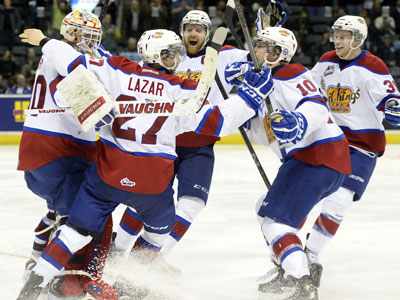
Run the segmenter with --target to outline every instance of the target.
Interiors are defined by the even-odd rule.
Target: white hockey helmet
[[[178,35],[174,32],[169,30],[161,29],[157,29],[155,30],[149,30],[144,32],[140,38],[137,44],[138,53],[142,58],[145,63],[152,64],[158,64],[168,69],[174,69],[177,65],[177,59],[182,62],[186,56],[186,49],[182,41]],[[175,60],[175,65],[169,68],[165,66],[162,62],[162,57],[167,55]],[[177,51],[179,55],[177,57]]]
[[[200,49],[203,49],[209,39],[211,25],[211,21],[207,13],[203,11],[197,10],[192,10],[187,13],[183,18],[180,24],[180,34],[182,38],[183,36],[186,23],[187,24],[196,24],[204,26],[206,34],[206,37],[204,42]]]
[[[335,21],[331,29],[330,41],[334,43],[334,32],[337,30],[341,30],[348,31],[352,32],[353,36],[352,37],[352,41],[359,42],[361,47],[368,35],[368,28],[365,21],[364,17],[347,15],[339,18]]]
[[[71,43],[80,51],[84,53],[88,52],[92,53],[97,50],[100,44],[102,35],[101,23],[97,16],[85,10],[75,10],[64,17],[60,29],[60,33],[64,38],[67,41]]]
[[[268,48],[267,52],[264,59],[267,64],[272,64],[281,61],[289,63],[296,52],[298,44],[295,36],[293,32],[285,28],[277,27],[269,27],[262,30],[258,33],[256,37],[256,41],[260,41],[266,43]],[[273,62],[268,62],[267,57],[268,53],[271,53],[274,52],[279,55],[278,61]]]

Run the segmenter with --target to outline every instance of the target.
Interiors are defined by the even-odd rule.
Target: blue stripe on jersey
[[[400,100],[400,95],[390,94],[389,94],[381,100],[377,106],[376,105],[377,110],[381,110],[385,104],[387,100],[391,98],[396,98],[394,99]]]
[[[40,129],[24,126],[22,130],[27,131],[42,134],[50,136],[54,136],[57,137],[70,139],[74,141],[75,142],[87,145],[95,145],[95,141],[91,141],[83,140],[77,138],[71,135],[62,133],[48,131]]]
[[[208,120],[210,114],[212,113],[217,109],[219,110],[218,106],[214,106],[214,107],[208,109],[206,113],[204,114],[202,119],[199,123],[198,127],[194,130],[194,132],[199,134],[202,130]],[[221,130],[224,122],[224,118],[222,114],[223,113],[219,113],[220,119],[219,117],[218,124],[214,133],[212,134],[215,136],[219,136]]]
[[[101,45],[100,45],[97,50],[102,57],[109,57],[113,55],[108,51]]]
[[[157,153],[139,152],[130,152],[122,149],[113,143],[100,137],[100,140],[105,144],[109,146],[117,149],[122,152],[136,156],[156,156],[163,157],[168,159],[175,160],[177,156],[164,153]]]
[[[81,55],[78,57],[68,65],[67,69],[69,74],[70,73],[74,70],[72,69],[79,60],[81,60],[80,63],[81,64],[86,68],[87,68],[87,64],[86,60],[85,55]]]
[[[109,61],[110,60],[106,60],[106,61],[111,68],[115,70],[118,70],[125,74],[130,75],[134,74],[135,76],[142,77],[154,78],[155,79],[165,81],[170,85],[173,86],[177,85],[181,87],[181,89],[186,90],[194,90],[197,88],[191,88],[182,86],[181,83],[173,84],[168,80],[168,79],[156,76],[149,75],[145,75],[134,73],[127,72],[123,70],[112,65]],[[172,77],[172,74],[171,75]]]
[[[367,129],[357,130],[351,129],[348,127],[343,126],[339,126],[342,130],[346,130],[350,131],[354,133],[384,133],[384,131],[379,129]]]
[[[341,140],[341,139],[345,139],[345,135],[343,133],[339,135],[339,136],[327,138],[328,139],[322,139],[315,142],[305,147],[292,149],[287,155],[290,156],[295,152],[312,147],[323,144],[331,142],[335,142]]]
[[[329,110],[329,109],[326,103],[326,102],[322,96],[316,95],[317,96],[306,97],[299,101],[295,108],[296,109],[302,104],[307,101],[322,105],[327,108],[328,112]]]

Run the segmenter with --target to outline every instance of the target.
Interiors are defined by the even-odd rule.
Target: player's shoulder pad
[[[289,64],[284,66],[277,71],[273,76],[274,79],[284,80],[288,80],[296,77],[307,71],[307,68],[301,64],[293,63],[294,64]]]
[[[375,73],[384,74],[390,74],[390,72],[383,60],[368,51],[367,52],[359,61],[356,65],[358,65],[366,68],[370,70]]]
[[[323,62],[327,61],[332,62],[339,62],[340,60],[340,59],[337,55],[335,50],[332,50],[325,53],[320,57],[319,62]]]

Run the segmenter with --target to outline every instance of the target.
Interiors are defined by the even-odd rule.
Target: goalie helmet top
[[[71,43],[80,51],[84,53],[88,52],[92,53],[97,50],[100,44],[102,35],[101,25],[100,21],[97,16],[85,10],[75,10],[70,13],[63,19],[60,30],[60,34],[64,37],[65,40]]]
[[[205,40],[203,44],[200,49],[203,49],[209,39],[211,25],[211,21],[208,15],[208,14],[203,11],[197,10],[192,10],[187,13],[183,18],[180,24],[180,35],[183,37],[185,26],[187,24],[196,24],[204,26],[206,34]]]
[[[336,30],[341,30],[353,32],[352,41],[360,42],[360,47],[368,36],[368,28],[365,19],[359,16],[346,15],[341,17],[336,20],[331,28],[331,32],[330,41],[334,43],[334,37],[333,35]]]
[[[152,64],[158,64],[168,69],[174,69],[177,65],[177,59],[182,62],[186,56],[186,50],[184,45],[182,41],[178,35],[174,32],[169,30],[161,29],[155,30],[149,30],[144,32],[140,38],[137,45],[138,53],[142,58],[145,63]],[[163,63],[161,58],[169,57],[175,59],[175,65],[172,67],[166,67]]]
[[[284,28],[278,27],[269,27],[262,30],[256,35],[256,40],[266,43],[268,47],[268,50],[265,56],[265,61],[270,64],[275,63],[275,62],[268,62],[267,57],[268,53],[274,52],[280,55],[276,62],[280,61],[289,63],[292,58],[295,54],[297,49],[297,41],[295,36],[292,31]],[[278,45],[280,48],[279,53],[275,52]]]

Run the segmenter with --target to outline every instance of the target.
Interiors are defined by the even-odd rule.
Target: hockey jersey
[[[80,124],[75,116],[71,114],[52,114],[27,115],[24,123],[22,137],[19,150],[19,155],[18,170],[32,170],[42,166],[61,157],[75,156],[82,157],[91,162],[95,161],[96,155],[96,135],[94,129],[87,132],[83,132]],[[30,109],[42,109],[46,110],[59,109],[52,96],[54,94],[56,85],[62,78],[47,58],[42,56],[37,69],[30,104]]]
[[[226,92],[228,93],[232,90],[233,86],[229,84],[225,81],[225,66],[234,61],[248,61],[248,51],[240,50],[231,46],[223,46],[219,53],[217,67],[217,72]],[[184,61],[180,63],[175,73],[175,74],[183,79],[192,79],[198,82],[201,78],[202,72],[204,66],[205,50],[204,50],[193,56],[188,55]],[[176,142],[177,146],[196,147],[212,144],[219,140],[219,137],[214,137],[203,135],[199,135],[192,132],[188,132],[177,136]],[[208,100],[214,105],[221,103],[224,99],[215,81],[209,93]]]
[[[350,158],[347,141],[342,131],[334,121],[326,103],[319,92],[310,72],[303,66],[299,64],[290,64],[285,66],[281,66],[273,69],[274,90],[269,96],[273,110],[299,111],[307,118],[308,126],[304,138],[298,142],[279,145],[271,128],[270,122],[266,105],[263,105],[256,118],[250,119],[250,128],[248,132],[249,137],[253,142],[271,147],[281,160],[284,160],[291,156],[306,163],[317,166],[322,165],[346,174],[351,173],[350,162]]]
[[[322,90],[328,101],[329,106],[336,122],[341,128],[345,134],[348,140],[350,145],[371,152],[378,152],[379,156],[384,153],[386,142],[382,123],[384,115],[383,110],[386,101],[391,98],[395,98],[400,99],[399,91],[387,67],[383,61],[364,49],[358,57],[350,61],[341,61],[334,51],[330,51],[324,54],[312,70],[312,74],[316,82]]]
[[[97,162],[97,170],[103,181],[115,187],[135,193],[158,194],[165,190],[173,175],[173,162],[176,157],[175,148],[175,141],[176,135],[188,131],[193,131],[200,134],[215,136],[227,135],[253,116],[255,113],[239,96],[235,96],[217,106],[204,106],[197,114],[190,116],[159,117],[150,115],[135,117],[116,118],[111,126],[103,126],[100,131],[99,154]],[[167,75],[151,68],[144,67],[123,57],[116,56],[105,59],[94,59],[86,55],[82,55],[67,44],[56,40],[49,40],[42,49],[43,53],[55,66],[58,72],[65,76],[80,64],[95,73],[116,100],[132,101],[188,99],[198,84],[194,81],[189,79],[184,80],[174,75]]]

